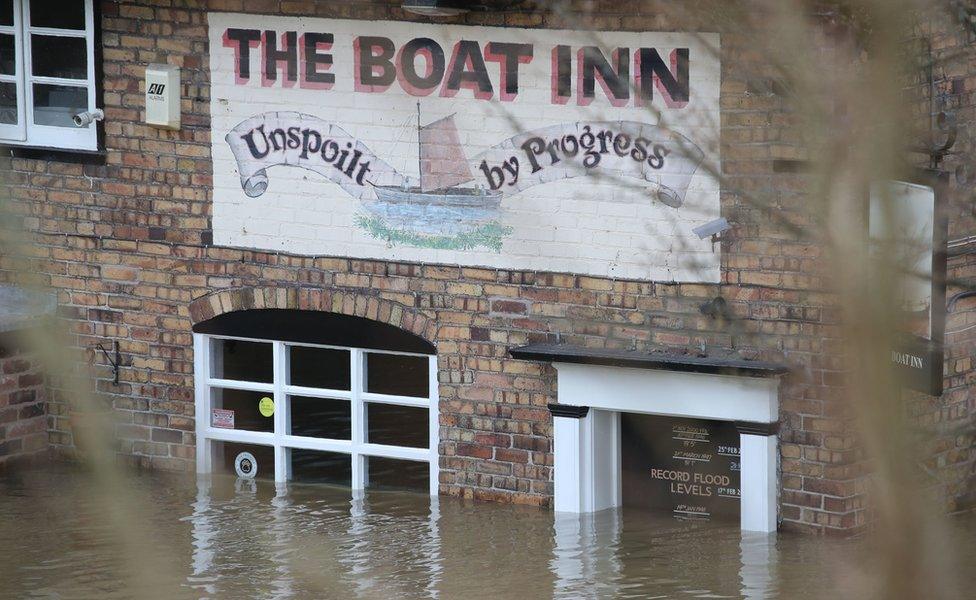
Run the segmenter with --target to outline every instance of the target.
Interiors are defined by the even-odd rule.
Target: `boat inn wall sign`
[[[708,282],[719,282],[719,255],[691,229],[719,217],[719,186],[713,175],[719,164],[719,37],[714,34],[648,33],[602,33],[281,17],[212,13],[210,17],[214,186],[213,227],[216,244],[305,254],[420,261],[514,269],[559,271],[624,278]]]

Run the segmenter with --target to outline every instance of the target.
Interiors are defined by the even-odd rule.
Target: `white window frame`
[[[98,125],[95,121],[84,127],[67,127],[39,125],[34,122],[34,105],[33,84],[62,85],[85,89],[87,93],[87,106],[85,110],[92,111],[96,110],[95,31],[93,0],[72,0],[83,2],[85,7],[85,30],[75,30],[33,27],[30,22],[30,0],[13,0],[14,27],[0,27],[0,33],[5,34],[13,33],[15,37],[15,59],[17,68],[14,76],[0,75],[0,81],[17,83],[17,95],[18,123],[14,125],[0,125],[0,145],[38,147],[72,150],[98,150]],[[85,80],[42,76],[35,76],[32,71],[31,35],[80,38],[85,39],[87,71]]]
[[[16,88],[16,107],[18,118],[18,122],[14,124],[0,124],[0,137],[4,142],[11,141],[22,141],[26,139],[26,120],[24,106],[24,96],[23,73],[24,68],[22,42],[23,33],[21,11],[21,1],[13,0],[12,4],[13,16],[13,26],[0,26],[0,35],[14,35],[15,70],[14,74],[0,74],[0,82],[7,83],[14,83]]]
[[[368,487],[367,458],[377,457],[429,463],[429,494],[436,497],[439,490],[439,423],[437,365],[436,355],[282,341],[278,340],[202,334],[194,334],[196,449],[197,474],[208,474],[213,472],[214,442],[235,442],[273,447],[275,482],[283,483],[292,479],[289,449],[300,449],[345,454],[351,456],[351,490],[360,491]],[[429,397],[414,397],[378,394],[365,391],[367,355],[372,353],[414,356],[428,359]],[[383,445],[367,442],[367,403],[373,403],[424,408],[428,410],[429,448],[422,448]],[[350,401],[351,435],[349,440],[317,438],[286,434],[290,420],[290,396],[301,396]],[[273,397],[275,404],[273,432],[263,432],[212,427],[211,419],[213,389],[232,389],[262,392]],[[350,390],[322,389],[288,384],[290,347],[298,346],[348,351],[350,355]],[[273,351],[273,382],[265,383],[214,378],[211,371],[217,339],[271,344]]]

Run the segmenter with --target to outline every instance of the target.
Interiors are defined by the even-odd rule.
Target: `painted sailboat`
[[[474,179],[459,136],[453,114],[426,125],[421,125],[420,106],[418,102],[417,111],[417,141],[419,148],[419,186],[374,186],[376,200],[365,200],[365,206],[372,216],[382,220],[383,227],[422,235],[444,237],[460,236],[498,226],[502,194],[482,187],[460,187]]]

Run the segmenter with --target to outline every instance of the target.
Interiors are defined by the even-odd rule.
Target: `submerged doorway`
[[[784,366],[766,362],[608,349],[597,349],[539,343],[509,350],[513,358],[550,361],[557,370],[557,402],[548,404],[553,418],[553,469],[554,507],[557,512],[589,513],[623,505],[622,422],[624,415],[672,420],[703,420],[722,423],[721,429],[738,438],[740,482],[738,486],[740,527],[747,531],[772,532],[777,530],[778,450],[777,432],[779,376],[789,372]],[[688,477],[688,484],[694,484],[694,475],[682,473],[658,473],[662,477]],[[734,488],[731,475],[728,483],[720,487]]]
[[[230,312],[194,326],[197,457],[197,473],[236,472],[243,456],[247,468],[254,468],[257,477],[280,481],[342,484],[357,490],[368,488],[412,489],[436,495],[438,490],[438,445],[439,429],[436,355],[433,346],[417,336],[391,326],[357,317],[313,311],[264,309]]]

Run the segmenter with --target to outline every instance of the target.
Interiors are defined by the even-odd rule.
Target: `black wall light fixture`
[[[420,15],[431,17],[447,17],[460,15],[470,11],[474,3],[462,0],[403,0],[402,7],[405,11]]]
[[[113,358],[102,344],[96,344],[96,346],[104,355],[107,361],[112,368],[113,376],[113,385],[119,385],[119,372],[121,361],[119,346],[119,342],[117,340],[113,340],[114,361]]]

